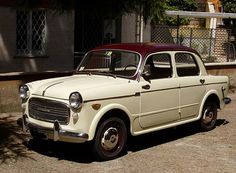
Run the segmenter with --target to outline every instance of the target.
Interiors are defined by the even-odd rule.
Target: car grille
[[[48,100],[47,99],[35,98],[31,98],[29,101],[29,116],[35,119],[36,119],[48,122],[54,122],[57,120],[59,123],[64,124],[68,124],[69,120],[70,111],[69,107],[65,104],[60,102]]]

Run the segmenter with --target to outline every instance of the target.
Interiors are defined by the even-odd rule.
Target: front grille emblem
[[[35,108],[39,111],[41,111],[45,112],[50,113],[50,110],[45,108],[39,107]]]

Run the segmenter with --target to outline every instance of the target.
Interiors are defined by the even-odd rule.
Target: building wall
[[[136,14],[127,14],[122,16],[121,29],[121,42],[124,43],[130,43],[137,42],[136,33],[137,35],[137,23]],[[147,24],[144,24],[143,37],[143,42],[150,42],[151,40],[151,27],[150,22],[147,22]]]
[[[121,42],[124,43],[132,42],[136,42],[136,15],[134,14],[128,14],[123,16],[122,15],[121,31]]]
[[[0,7],[0,17],[1,15],[0,22],[0,72],[3,72],[10,71],[10,69],[14,69],[15,71],[15,67],[13,67],[13,58],[15,50],[16,30],[16,20],[15,15],[10,8],[2,7]]]
[[[25,57],[15,57],[16,41],[16,14],[14,10],[10,8],[6,7],[0,7],[0,63],[0,73],[17,72],[32,72],[55,71],[69,71],[73,69],[73,55],[74,47],[73,49],[74,41],[74,22],[73,13],[69,13],[61,15],[56,15],[49,11],[47,13],[47,40],[46,57],[29,58]]]

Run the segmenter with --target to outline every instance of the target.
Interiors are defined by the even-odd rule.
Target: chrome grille
[[[29,101],[29,116],[35,119],[36,119],[48,122],[53,122],[57,120],[58,120],[59,123],[64,124],[68,124],[69,120],[70,110],[66,104],[59,102],[45,99],[37,98],[31,98]]]

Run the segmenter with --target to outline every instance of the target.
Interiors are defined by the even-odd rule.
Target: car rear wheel
[[[93,148],[95,154],[99,160],[108,160],[113,159],[121,155],[124,150],[126,146],[127,136],[127,130],[124,122],[119,118],[115,117],[111,117],[102,122],[99,126],[97,132],[95,136]]]
[[[214,129],[216,124],[217,118],[217,107],[216,103],[212,102],[207,102],[204,106],[202,113],[202,116],[200,121],[201,129],[204,131],[208,131]]]

